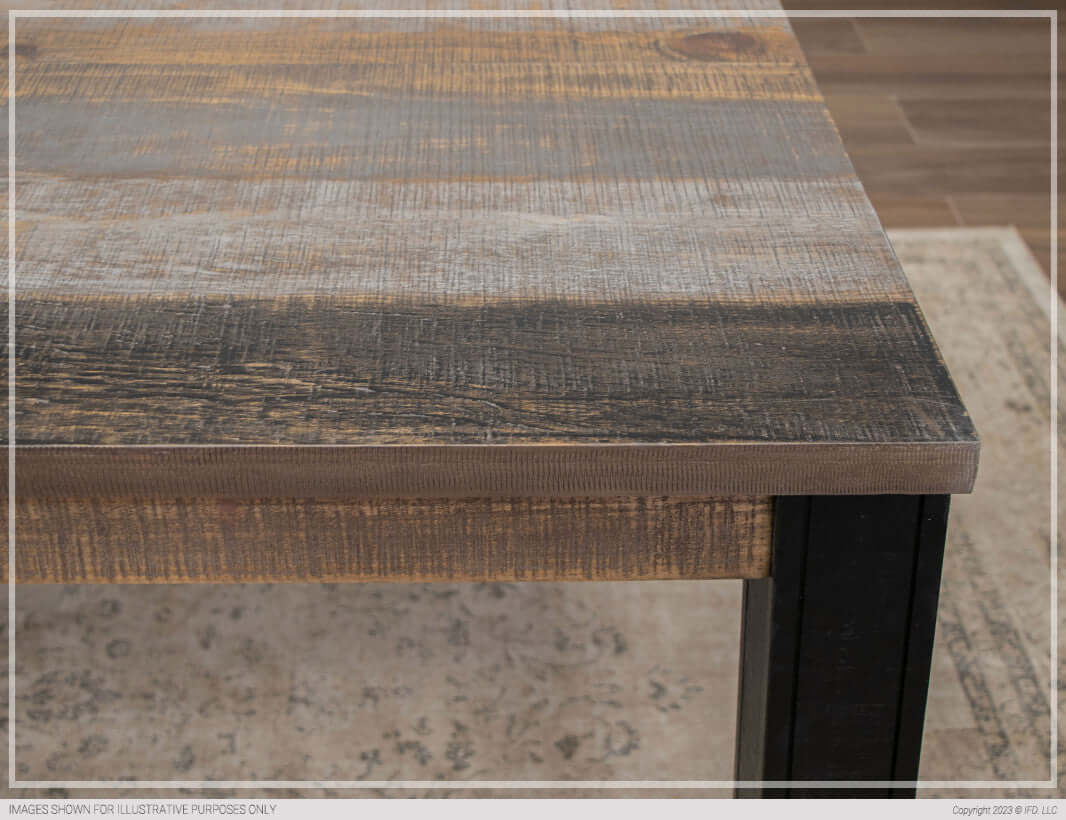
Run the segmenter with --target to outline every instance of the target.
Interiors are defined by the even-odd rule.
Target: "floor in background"
[[[736,582],[657,582],[624,584],[354,585],[107,587],[23,587],[18,594],[17,758],[19,779],[486,779],[727,779],[731,776],[741,586]],[[892,239],[983,438],[982,462],[976,492],[953,503],[921,775],[924,780],[1044,780],[1049,767],[1049,328],[1046,281],[1016,232],[1006,229],[896,232]],[[966,791],[939,786],[925,795],[963,795]],[[324,792],[354,797],[371,792]]]
[[[858,173],[883,223],[889,228],[971,226],[1015,224],[1044,269],[1049,272],[1051,251],[1050,212],[1050,40],[1048,19],[906,18],[883,19],[847,17],[849,10],[928,8],[985,9],[1051,8],[1051,4],[994,2],[989,0],[929,3],[873,0],[781,0],[790,13],[801,9],[840,10],[840,17],[793,19],[792,23]],[[1060,74],[1060,134],[1062,130],[1066,76]],[[1066,250],[1060,234],[1060,264]],[[1060,31],[1060,55],[1066,45]],[[1060,169],[1066,170],[1060,149]]]

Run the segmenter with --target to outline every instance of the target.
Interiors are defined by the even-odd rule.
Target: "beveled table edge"
[[[705,444],[479,445],[268,445],[152,446],[16,445],[16,493],[35,497],[136,496],[260,498],[277,497],[454,498],[777,495],[953,494],[972,492],[979,458],[978,440],[950,442],[826,443],[721,442]]]

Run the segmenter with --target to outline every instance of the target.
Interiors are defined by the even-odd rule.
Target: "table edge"
[[[819,442],[797,443],[727,442],[703,444],[499,445],[343,445],[100,446],[16,445],[15,452],[16,494],[35,497],[126,496],[266,498],[296,497],[458,498],[774,495],[957,494],[973,491],[981,444],[975,439],[950,442]]]

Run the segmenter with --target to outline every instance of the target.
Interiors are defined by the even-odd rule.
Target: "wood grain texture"
[[[971,145],[1020,147],[1024,145],[1050,147],[1050,107],[1045,100],[1018,98],[1001,98],[992,100],[971,100],[935,99],[900,100],[900,107],[914,131],[918,141],[927,144]]]
[[[630,580],[765,577],[769,572],[770,498],[463,499],[195,499],[93,498],[17,502],[17,582],[124,582],[439,581]]]
[[[555,495],[550,465],[587,470],[574,495],[740,493],[969,491],[976,467],[976,435],[790,31],[783,19],[501,18],[488,20],[19,20],[17,31],[17,440],[30,487],[65,480],[55,448],[91,444],[123,476],[139,461],[129,445],[207,450],[220,445],[287,445],[291,479],[276,494],[291,495],[343,447],[342,460],[401,462],[391,496],[418,495],[417,447],[451,448],[433,481],[456,487],[450,494],[503,495],[494,479],[500,463],[539,465],[518,482],[529,495]],[[206,460],[231,458],[220,491],[266,495],[249,469],[259,459],[226,449]],[[134,480],[146,495],[168,495],[167,483],[215,486],[195,474]],[[771,445],[778,465],[754,478],[744,459],[754,445]],[[659,460],[677,445],[699,450],[665,480]],[[113,478],[80,473],[81,490],[99,493]]]

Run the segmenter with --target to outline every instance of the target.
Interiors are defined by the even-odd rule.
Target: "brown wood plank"
[[[845,14],[850,10],[863,9],[887,9],[902,11],[915,10],[928,10],[932,8],[927,0],[895,0],[890,5],[882,0],[782,0],[781,5],[788,11],[805,9],[826,10],[837,10]],[[1014,0],[936,0],[935,9],[968,10],[1002,10],[1013,11],[1019,9],[1019,4]],[[1025,3],[1024,9],[1056,9],[1059,4],[1037,1]]]
[[[951,145],[881,145],[853,148],[851,157],[867,188],[873,195],[888,194],[899,195],[918,188],[927,195],[944,196],[954,193],[983,193],[996,192],[1004,194],[1025,193],[1050,185],[1050,161],[1047,148],[1037,147],[998,147]]]
[[[1048,231],[1050,226],[1051,204],[1049,190],[1043,194],[1029,193],[1006,195],[985,193],[969,194],[957,194],[952,197],[953,203],[965,225],[974,226],[1003,225],[1014,225],[1020,229],[1034,229]],[[1062,209],[1066,203],[1060,201],[1058,208]]]
[[[81,499],[19,500],[16,512],[17,538],[16,579],[21,583],[170,583],[193,582],[646,580],[657,579],[752,578],[769,575],[770,498],[461,499],[187,499],[95,498]]]
[[[946,143],[980,145],[997,144],[1002,146],[1021,145],[1050,146],[1050,105],[1047,99],[1005,98],[974,100],[933,99],[911,100],[903,98],[899,104],[919,143],[924,144]]]
[[[17,437],[29,486],[70,483],[50,448],[92,446],[124,476],[138,460],[136,447],[191,448],[193,461],[223,464],[221,484],[192,474],[138,479],[138,492],[154,496],[168,483],[256,495],[269,483],[287,497],[328,457],[401,463],[392,495],[411,498],[420,490],[417,448],[444,448],[437,480],[495,494],[498,463],[538,465],[523,487],[531,495],[554,493],[555,465],[587,468],[573,495],[652,494],[652,487],[730,494],[754,483],[743,459],[753,445],[771,446],[778,466],[761,473],[757,492],[862,492],[859,485],[922,493],[968,490],[976,467],[977,437],[789,29],[781,19],[493,19],[489,20],[18,20]],[[286,477],[247,473],[256,460],[218,445],[281,445],[298,448]],[[115,479],[85,471],[80,491],[97,495]],[[694,461],[664,469],[659,460],[681,445]]]
[[[831,95],[826,97],[826,103],[845,145],[869,143],[900,145],[909,145],[915,142],[907,119],[899,103],[893,96],[859,95]]]
[[[882,223],[887,229],[898,228],[931,227],[951,227],[960,224],[948,198],[943,197],[912,195],[894,195],[872,194],[871,201]]]
[[[810,18],[797,19],[790,19],[790,24],[806,55],[847,54],[862,54],[866,52],[866,48],[853,20],[848,19]]]
[[[924,58],[933,55],[958,59],[986,60],[986,70],[996,67],[1015,73],[1022,70],[1049,69],[1051,24],[1048,18],[970,17],[947,18],[928,17],[924,18],[860,18],[854,23],[870,55]]]
[[[869,55],[815,55],[810,58],[810,64],[817,77],[819,88],[827,95],[893,94],[910,99],[980,99],[1010,97],[1049,101],[1050,87],[1050,57],[1039,64],[1032,60],[1020,65],[1011,57],[987,60],[974,56],[943,54],[937,51],[921,56]]]

